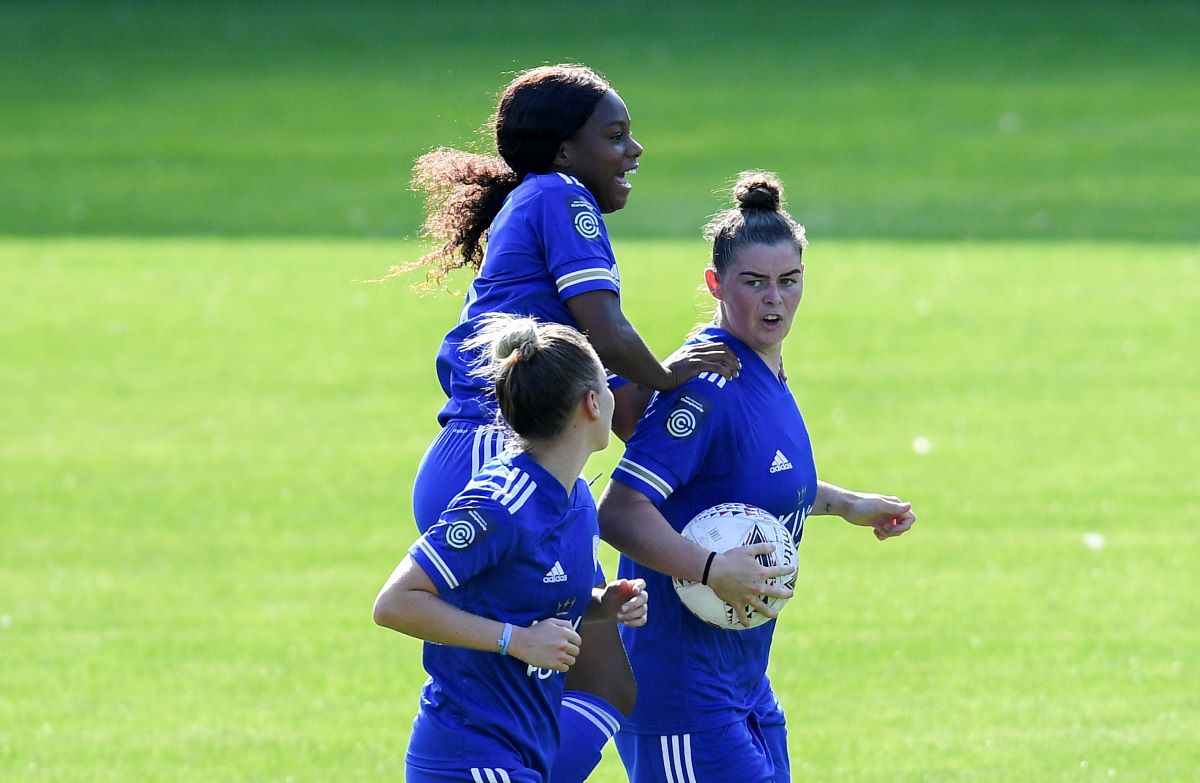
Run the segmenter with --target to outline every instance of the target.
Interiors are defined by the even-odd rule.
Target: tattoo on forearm
[[[831,513],[832,505],[831,501],[827,501],[826,505],[825,506],[825,512],[823,512],[827,514]]]

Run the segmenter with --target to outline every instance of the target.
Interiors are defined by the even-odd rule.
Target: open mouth
[[[617,184],[626,189],[630,189],[632,185],[627,179],[636,173],[637,169],[635,166],[614,178]]]
[[[783,324],[784,320],[783,316],[779,314],[767,314],[761,319],[764,324],[770,327],[775,327]]]

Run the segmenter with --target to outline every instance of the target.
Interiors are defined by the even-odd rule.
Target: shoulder
[[[502,455],[487,462],[450,504],[448,510],[469,507],[504,516],[513,516],[524,507],[537,488],[537,482],[528,472],[506,460]]]

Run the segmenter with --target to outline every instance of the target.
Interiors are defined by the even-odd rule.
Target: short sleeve
[[[517,526],[494,513],[492,509],[480,506],[466,506],[447,510],[409,549],[409,554],[425,571],[441,592],[455,589],[473,577],[510,558],[519,547]]]
[[[542,196],[541,226],[547,267],[563,302],[575,296],[595,290],[608,290],[619,294],[620,282],[607,233],[600,211],[582,185],[573,184],[569,187],[548,189]]]
[[[719,388],[708,381],[697,379],[670,392],[656,395],[639,424],[613,474],[613,479],[641,492],[657,506],[661,505],[678,487],[690,481],[697,475],[706,457],[719,437],[723,419]]]

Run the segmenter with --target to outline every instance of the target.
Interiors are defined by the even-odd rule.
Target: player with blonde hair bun
[[[373,611],[378,624],[424,640],[424,665],[431,678],[424,685],[406,756],[406,780],[410,783],[442,783],[486,780],[541,783],[549,778],[560,740],[559,717],[565,674],[580,655],[580,623],[616,622],[638,627],[647,621],[648,594],[641,579],[605,582],[598,558],[599,539],[595,505],[588,484],[579,476],[589,456],[608,445],[614,403],[602,366],[586,339],[571,327],[506,316],[490,317],[467,346],[484,354],[483,366],[475,370],[492,385],[504,422],[515,432],[515,447],[487,462],[413,545],[382,588]]]

